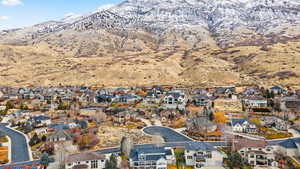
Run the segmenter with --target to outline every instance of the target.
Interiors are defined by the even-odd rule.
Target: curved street
[[[165,142],[162,146],[171,147],[182,147],[186,146],[189,142],[193,142],[194,140],[170,128],[165,127],[161,126],[151,126],[144,128],[142,131],[149,135],[155,135],[159,134],[160,135],[164,138]],[[29,161],[29,157],[25,137],[21,134],[6,127],[5,126],[5,125],[0,123],[0,129],[4,131],[6,133],[14,140],[12,144],[13,148],[12,149],[13,158],[12,163],[25,164],[29,164],[38,163],[38,160],[34,161]],[[121,152],[119,147],[115,147],[113,148],[109,148],[98,150],[95,151],[104,154],[117,153]],[[224,141],[208,141],[204,142],[196,141],[202,144],[205,143],[205,144],[209,144],[215,147],[224,146],[228,144]],[[288,139],[296,139],[300,137],[293,137],[295,138],[290,138],[275,140],[270,140],[267,142],[271,145],[274,145]],[[136,145],[134,146],[135,148],[142,147],[156,146],[153,144],[143,144],[141,145]],[[7,165],[3,165],[5,166],[0,166],[0,169],[2,169],[6,166],[9,166]]]
[[[26,139],[22,134],[11,129],[6,127],[8,125],[5,123],[0,123],[0,130],[4,132],[9,138],[10,136],[11,144],[11,163],[16,163],[20,162],[29,161],[30,159],[28,147]]]

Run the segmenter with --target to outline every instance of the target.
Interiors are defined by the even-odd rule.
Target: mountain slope
[[[0,45],[1,43],[0,58],[4,60],[1,68],[0,77],[3,84],[24,84],[47,85],[62,83],[94,85],[98,84],[111,85],[175,84],[192,85],[244,83],[280,83],[285,84],[298,83],[300,74],[299,65],[300,47],[299,43],[300,35],[300,2],[295,0],[159,0],[127,0],[120,4],[104,10],[99,10],[86,15],[66,18],[60,21],[53,21],[47,22],[22,29],[0,31]]]

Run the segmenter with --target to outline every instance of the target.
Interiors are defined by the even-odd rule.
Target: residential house
[[[217,130],[217,124],[209,120],[205,117],[200,117],[196,118],[191,118],[186,121],[187,130],[193,132],[202,133],[206,133],[213,132]]]
[[[132,94],[127,94],[120,96],[116,97],[116,98],[115,102],[124,103],[131,104],[136,102],[140,100],[140,97]]]
[[[146,105],[148,105],[159,104],[161,100],[160,95],[153,92],[147,92],[147,94],[143,100],[143,104]]]
[[[287,129],[287,122],[277,117],[273,116],[263,116],[261,120],[262,125],[264,125],[266,127],[270,128],[274,127],[278,130],[281,130],[286,131]]]
[[[268,100],[266,98],[258,96],[252,96],[250,97],[246,97],[242,99],[243,106],[249,110],[257,110],[259,111],[268,109]]]
[[[173,150],[171,148],[163,147],[152,146],[148,146],[146,147],[141,147],[133,149],[130,154],[129,159],[130,167],[134,169],[148,168],[155,169],[167,169],[168,164],[176,163],[174,162],[176,161]]]
[[[50,142],[56,142],[67,141],[72,140],[72,136],[65,131],[63,130],[56,130],[55,132],[50,134],[47,138],[47,141]]]
[[[264,140],[257,140],[244,139],[234,142],[234,149],[238,151],[238,152],[241,156],[244,162],[248,163],[252,166],[277,166],[277,162],[275,160],[275,149],[271,146],[269,146],[267,142]]]
[[[164,97],[164,101],[163,108],[166,109],[174,109],[185,110],[186,106],[188,100],[184,92],[180,90],[173,90],[175,91],[168,92],[166,96]]]
[[[132,118],[131,115],[132,114],[128,111],[122,111],[120,112],[119,112],[116,114],[114,120],[115,118],[114,123],[118,125],[124,124]]]
[[[65,168],[68,169],[103,169],[105,168],[106,156],[97,152],[84,152],[82,153],[78,153],[69,155],[66,160]]]
[[[195,89],[193,92],[193,94],[198,95],[207,95],[208,94],[208,90],[204,88],[199,88],[201,89]]]
[[[231,97],[235,96],[236,92],[236,88],[233,86],[229,86],[227,87],[216,87],[215,90],[214,95],[218,97],[233,98]]]
[[[244,96],[259,96],[263,95],[263,93],[258,86],[252,86],[254,87],[249,87],[244,90],[241,94]]]
[[[70,128],[71,127],[67,124],[63,123],[55,123],[57,124],[52,124],[48,125],[48,131],[52,131],[65,130],[69,130]]]
[[[175,109],[166,109],[168,110],[164,110],[160,112],[160,116],[161,122],[173,121],[174,119],[178,119],[180,116],[179,112]]]
[[[276,99],[276,105],[280,111],[281,110],[283,112],[300,112],[300,99],[295,97],[284,97],[282,98]]]
[[[193,101],[196,106],[210,106],[212,105],[212,101],[210,99],[207,95],[198,95],[194,97],[193,96]]]
[[[32,122],[36,127],[38,127],[47,126],[51,124],[51,119],[47,116],[41,115],[37,115],[39,116],[34,116],[29,119],[28,121]]]
[[[100,94],[102,95],[97,95],[94,100],[95,103],[108,103],[113,102],[115,97],[113,95],[107,94]]]
[[[300,138],[294,138],[292,139],[288,139],[283,141],[278,144],[278,151],[282,153],[283,155],[293,157],[299,158],[300,156]]]
[[[269,91],[270,92],[271,92],[276,95],[286,94],[287,92],[288,91],[279,86],[274,86],[270,88]]]
[[[184,156],[186,163],[187,166],[191,166],[197,169],[205,167],[217,168],[220,169],[225,168],[221,165],[223,164],[223,160],[226,156],[225,154],[219,151],[212,146],[203,142],[189,142],[185,147]]]
[[[245,119],[231,119],[231,124],[233,131],[233,132],[244,133],[256,133],[257,131],[257,129],[256,125],[249,121]]]

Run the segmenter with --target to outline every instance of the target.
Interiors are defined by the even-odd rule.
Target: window
[[[254,154],[250,154],[250,158],[254,158]]]
[[[73,163],[68,163],[68,166],[71,166],[72,164]]]
[[[92,162],[91,160],[91,168],[94,169],[98,168],[98,161],[97,160],[93,160]]]
[[[191,156],[187,156],[187,159],[193,159],[193,157]]]
[[[212,154],[211,151],[207,151],[207,158],[212,158]]]

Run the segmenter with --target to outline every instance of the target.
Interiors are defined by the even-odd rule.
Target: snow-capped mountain
[[[70,30],[75,31],[102,30],[115,33],[120,35],[129,34],[136,31],[137,29],[143,31],[151,33],[154,38],[163,38],[171,32],[180,32],[180,34],[188,34],[192,33],[194,37],[204,40],[210,36],[221,46],[240,45],[254,43],[258,40],[268,43],[272,43],[276,39],[282,40],[299,37],[300,23],[300,0],[127,0],[115,6],[111,5],[97,10],[88,15],[78,16],[71,16],[59,21],[48,22],[8,33],[9,31],[2,32],[0,40],[8,42],[15,42],[22,39],[22,43],[31,41],[46,36],[54,32],[58,32]]]

